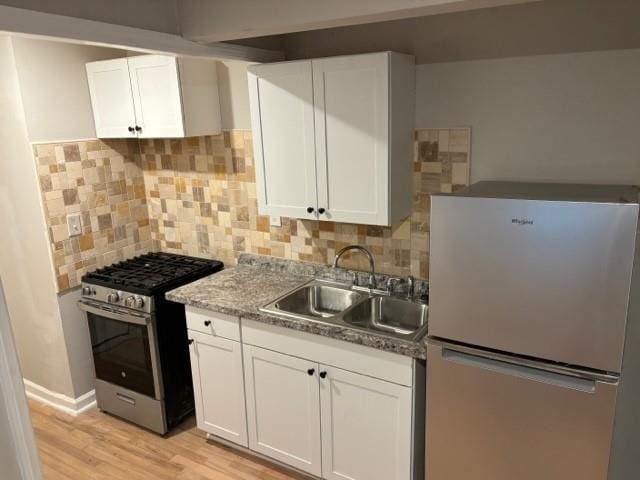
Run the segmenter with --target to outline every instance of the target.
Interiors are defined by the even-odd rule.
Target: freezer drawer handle
[[[510,363],[494,359],[461,352],[446,348],[442,350],[443,359],[451,362],[476,368],[480,368],[495,372],[500,374],[513,376],[525,379],[592,394],[596,392],[596,381],[591,379],[562,374],[531,367]]]

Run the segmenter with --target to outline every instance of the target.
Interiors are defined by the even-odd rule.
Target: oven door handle
[[[151,322],[151,318],[146,316],[139,316],[131,314],[118,312],[97,307],[84,302],[78,302],[78,306],[84,311],[109,318],[118,321],[140,325],[147,325]]]

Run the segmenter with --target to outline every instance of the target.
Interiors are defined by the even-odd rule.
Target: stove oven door
[[[101,380],[158,400],[162,399],[162,388],[154,315],[131,311],[126,309],[83,301],[78,304],[87,314],[91,339],[96,378]]]

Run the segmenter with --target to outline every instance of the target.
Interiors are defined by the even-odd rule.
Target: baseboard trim
[[[92,390],[75,399],[60,393],[54,392],[24,378],[25,390],[27,397],[49,406],[69,415],[75,416],[95,406],[96,405],[95,390]]]

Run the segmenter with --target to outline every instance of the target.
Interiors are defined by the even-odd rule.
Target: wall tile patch
[[[44,211],[48,227],[58,292],[79,285],[83,273],[149,250],[152,245],[142,169],[135,162],[134,154],[138,151],[137,142],[132,140],[117,140],[109,141],[92,140],[58,144],[35,144],[33,149],[41,187]],[[68,233],[67,214],[81,213],[83,234],[70,237]]]
[[[149,208],[154,248],[165,251],[218,258],[229,264],[235,264],[240,253],[247,252],[290,259],[326,263],[331,263],[336,251],[349,244],[361,244],[370,249],[375,258],[378,271],[391,275],[428,277],[428,236],[430,193],[451,192],[468,184],[470,129],[416,130],[413,169],[414,208],[410,217],[394,227],[384,227],[282,218],[280,227],[270,227],[269,217],[258,215],[253,154],[250,131],[225,131],[222,135],[174,140],[149,140],[141,142],[141,159]],[[345,266],[360,269],[368,268],[366,259],[355,254],[345,258]]]

